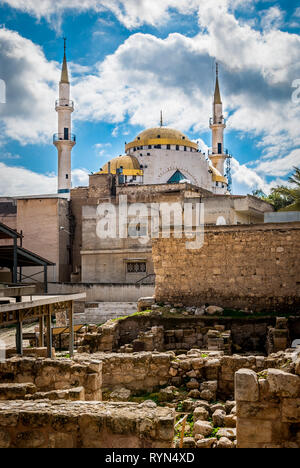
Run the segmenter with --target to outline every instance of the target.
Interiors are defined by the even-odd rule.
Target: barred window
[[[127,263],[127,272],[130,273],[146,273],[146,262],[129,262],[131,263]]]

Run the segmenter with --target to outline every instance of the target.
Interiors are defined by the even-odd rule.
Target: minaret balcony
[[[60,99],[56,101],[55,106],[56,110],[58,110],[60,108],[68,108],[72,111],[74,111],[74,102],[70,100],[64,99]]]
[[[214,125],[221,125],[226,126],[226,121],[224,117],[220,118],[216,118],[216,117],[214,118],[210,118],[209,125],[210,123],[210,127],[212,127]]]
[[[76,143],[76,135],[72,134],[68,135],[68,136],[64,134],[54,134],[53,139],[53,143],[55,143],[61,141],[69,141],[75,143]]]

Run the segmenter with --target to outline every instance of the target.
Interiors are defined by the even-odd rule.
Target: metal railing
[[[66,135],[58,133],[60,134],[54,134],[53,137],[53,141],[54,143],[60,141],[71,141],[76,143],[76,135],[72,134],[69,135],[68,138],[65,138],[65,136]]]
[[[56,108],[61,107],[69,107],[73,109],[74,109],[74,102],[70,100],[62,99],[58,99],[60,100],[56,100],[55,106]]]
[[[215,118],[210,118],[209,123],[210,126],[215,125],[225,125],[226,123],[225,117],[224,119],[223,117],[219,119]]]

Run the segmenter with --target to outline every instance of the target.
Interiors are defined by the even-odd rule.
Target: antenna
[[[226,176],[228,180],[228,190],[231,194],[232,190],[232,176],[231,165],[231,161],[233,157],[233,156],[229,154],[227,155],[226,164]]]

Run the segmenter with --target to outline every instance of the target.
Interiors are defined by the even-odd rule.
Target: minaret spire
[[[214,100],[214,104],[222,104],[221,96],[220,92],[219,79],[219,65],[220,64],[216,63],[216,82],[215,89]]]
[[[214,96],[213,105],[213,116],[210,121],[210,127],[212,131],[212,154],[210,155],[210,159],[213,165],[220,173],[223,178],[225,171],[225,167],[224,167],[227,156],[224,149],[224,131],[226,127],[226,123],[223,114],[223,107],[220,90],[219,79],[219,65],[220,64],[216,63],[216,79]],[[224,177],[224,182],[226,180]]]
[[[163,112],[161,109],[160,116],[160,127],[163,127]]]
[[[56,110],[58,114],[58,133],[54,135],[54,144],[58,151],[58,193],[69,198],[72,184],[71,183],[71,156],[72,150],[76,143],[76,138],[72,133],[72,119],[71,117],[74,110],[74,105],[70,98],[70,86],[66,54],[66,40],[64,37],[64,54],[61,77],[59,85],[59,100],[56,101]]]
[[[60,83],[69,83],[68,68],[66,54],[66,38],[64,38],[64,55],[62,68],[61,79]]]

